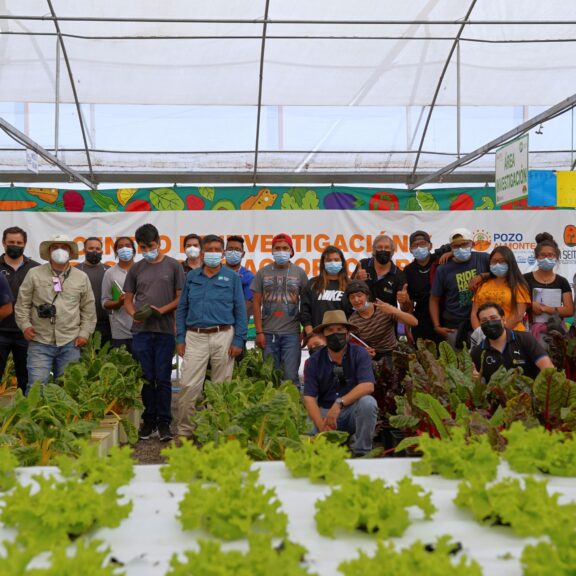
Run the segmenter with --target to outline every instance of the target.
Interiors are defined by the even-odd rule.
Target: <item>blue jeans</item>
[[[301,342],[299,333],[287,334],[277,334],[265,333],[265,339],[264,358],[271,356],[274,358],[274,364],[277,369],[283,368],[284,375],[284,379],[290,380],[296,385],[300,386],[299,375],[299,370],[301,358]]]
[[[372,450],[373,444],[373,439],[377,421],[378,413],[378,406],[376,400],[371,396],[363,396],[354,403],[341,409],[337,422],[337,430],[345,431],[352,435],[352,439],[351,448],[353,455],[358,456],[364,455]],[[325,408],[320,408],[322,417],[325,417],[329,409]]]
[[[172,418],[171,411],[172,388],[171,383],[172,364],[175,348],[175,337],[171,334],[152,332],[139,332],[134,334],[132,344],[132,351],[135,358],[141,365],[144,373],[145,383],[142,389],[142,399],[144,406],[144,411],[142,417],[145,422],[154,426],[161,424],[170,424]]]
[[[72,341],[63,346],[50,345],[34,341],[29,342],[27,359],[28,379],[26,394],[28,393],[32,384],[38,381],[45,385],[48,382],[51,372],[53,372],[55,381],[63,374],[65,367],[70,363],[80,360],[80,348],[77,348]]]

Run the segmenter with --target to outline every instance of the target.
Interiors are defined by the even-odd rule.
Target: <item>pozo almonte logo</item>
[[[481,251],[481,252],[485,251],[489,249],[491,244],[491,235],[486,231],[482,229],[478,230],[475,230],[473,234],[474,248],[477,251]]]

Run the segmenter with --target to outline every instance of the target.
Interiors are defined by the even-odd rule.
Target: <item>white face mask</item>
[[[197,259],[200,254],[200,248],[195,246],[190,246],[185,249],[185,253],[188,258],[193,259]]]
[[[59,248],[51,251],[51,258],[55,263],[60,264],[64,264],[68,262],[70,257],[69,252],[64,249]]]

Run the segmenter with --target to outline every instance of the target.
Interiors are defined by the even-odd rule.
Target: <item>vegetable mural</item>
[[[528,207],[526,199],[496,206],[494,187],[454,188],[410,191],[405,189],[347,187],[343,186],[297,187],[175,187],[105,189],[96,191],[64,190],[53,188],[29,188],[13,187],[0,189],[0,211],[108,212],[212,210],[360,210],[383,211],[448,211],[471,210],[530,210],[543,208]]]

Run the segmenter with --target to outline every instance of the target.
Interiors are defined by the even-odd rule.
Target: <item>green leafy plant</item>
[[[361,550],[357,559],[346,561],[340,564],[338,570],[345,576],[378,576],[424,574],[428,576],[481,576],[482,572],[478,563],[462,555],[456,563],[450,559],[457,545],[451,541],[451,536],[443,536],[438,538],[433,549],[424,545],[421,541],[417,541],[408,548],[397,550],[393,543],[378,542],[375,554],[371,557]]]
[[[553,542],[540,542],[534,545],[529,545],[525,547],[522,553],[521,560],[524,576],[574,576],[576,564],[576,546],[574,546],[574,536],[573,534],[570,542],[566,541],[560,544]]]
[[[0,519],[6,526],[18,528],[17,540],[27,546],[32,548],[37,545],[50,548],[74,540],[96,528],[105,527],[116,527],[131,511],[132,503],[119,504],[118,486],[130,481],[133,474],[132,465],[128,466],[129,451],[118,449],[108,458],[98,460],[93,446],[83,445],[79,458],[75,460],[59,459],[59,465],[63,477],[36,475],[32,476],[34,483],[25,486],[18,484],[13,490],[2,497],[4,505],[0,510]]]
[[[196,576],[227,576],[303,576],[311,574],[303,564],[303,560],[306,549],[285,539],[279,546],[274,547],[270,537],[265,535],[253,535],[248,537],[249,543],[249,550],[245,553],[234,550],[226,552],[221,550],[221,543],[212,540],[208,541],[204,540],[199,540],[199,550],[195,552],[189,551],[185,553],[185,561],[179,561],[176,554],[171,558],[171,568],[166,576],[188,576],[192,574]]]
[[[64,390],[59,386],[54,384],[43,385],[35,383],[25,398],[18,389],[11,405],[0,407],[0,446],[7,446],[18,459],[20,465],[47,465],[57,456],[63,454],[76,454],[80,451],[76,440],[88,437],[96,423],[81,419],[78,403]]]
[[[43,554],[42,567],[31,567],[32,562],[38,555],[37,546],[27,547],[18,542],[3,542],[2,545],[5,549],[5,556],[0,556],[0,573],[4,576],[21,576],[25,574],[29,576],[76,576],[80,573],[84,576],[119,576],[126,573],[109,560],[110,550],[99,540],[87,541],[80,537],[73,546],[73,552],[71,556],[69,543],[62,543],[45,550],[49,555]]]
[[[6,491],[13,487],[16,483],[16,471],[15,469],[18,465],[18,459],[13,455],[8,447],[4,446],[0,448],[0,492]]]
[[[281,506],[274,490],[257,484],[258,472],[250,472],[242,479],[231,477],[221,479],[220,483],[206,486],[199,482],[191,483],[179,506],[179,518],[184,529],[191,530],[202,528],[217,537],[227,540],[234,540],[245,537],[252,533],[263,533],[282,537],[286,535],[287,515],[279,510]]]
[[[399,481],[397,486],[388,486],[381,480],[362,475],[354,479],[344,482],[341,487],[335,488],[325,499],[316,501],[317,512],[315,516],[318,532],[323,535],[333,537],[336,529],[341,528],[349,531],[358,530],[384,538],[392,536],[401,536],[410,523],[407,507],[415,506],[421,509],[426,519],[430,519],[436,510],[431,500],[431,494],[412,482],[410,478],[406,477]]]
[[[576,410],[576,383],[568,380],[563,372],[559,372],[554,368],[548,368],[541,371],[534,381],[534,385],[533,389],[536,408],[540,416],[542,424],[548,429],[556,428],[567,429],[573,429],[565,420],[568,412],[573,408]]]
[[[274,380],[259,379],[255,376],[241,376],[248,371],[258,371],[255,365],[259,356],[251,355],[238,371],[238,377],[229,382],[217,383],[205,382],[203,408],[197,411],[192,420],[195,427],[195,438],[202,445],[212,441],[217,445],[225,441],[236,439],[246,448],[250,457],[255,460],[281,460],[287,447],[297,448],[302,444],[301,435],[306,433],[310,427],[297,387],[290,382],[285,382],[276,386]],[[258,365],[263,371],[266,362]]]
[[[560,476],[576,476],[576,440],[560,432],[548,431],[542,427],[538,427],[527,429],[519,422],[514,422],[509,430],[503,432],[503,436],[507,439],[507,448],[503,455],[513,470],[522,473],[542,473]]]
[[[309,442],[304,444],[298,449],[287,448],[285,454],[285,464],[294,477],[307,477],[313,482],[324,482],[330,484],[339,484],[354,477],[352,470],[345,460],[350,454],[347,448],[331,442],[322,435],[318,435]]]
[[[220,482],[222,478],[233,476],[239,478],[249,471],[252,463],[245,450],[238,441],[232,441],[216,446],[211,442],[199,449],[184,438],[180,447],[172,446],[163,450],[162,455],[167,458],[167,464],[160,468],[161,474],[165,481],[184,482],[188,483],[197,480]]]
[[[488,487],[480,482],[463,481],[458,488],[458,493],[454,501],[457,506],[469,509],[477,521],[483,524],[509,526],[518,536],[538,536],[544,534],[551,536],[560,535],[564,530],[571,534],[576,528],[576,504],[562,505],[558,503],[559,494],[548,494],[546,481],[539,481],[531,477],[525,477],[523,486],[517,478],[506,478],[499,482]]]
[[[468,479],[481,478],[486,481],[495,479],[500,459],[492,448],[486,435],[468,436],[463,428],[450,428],[450,437],[443,439],[431,438],[427,433],[413,439],[407,439],[398,446],[396,450],[402,450],[406,444],[411,445],[415,442],[417,447],[423,454],[422,458],[412,463],[412,473],[417,476],[425,476],[433,474],[437,474],[450,479],[466,478]]]

